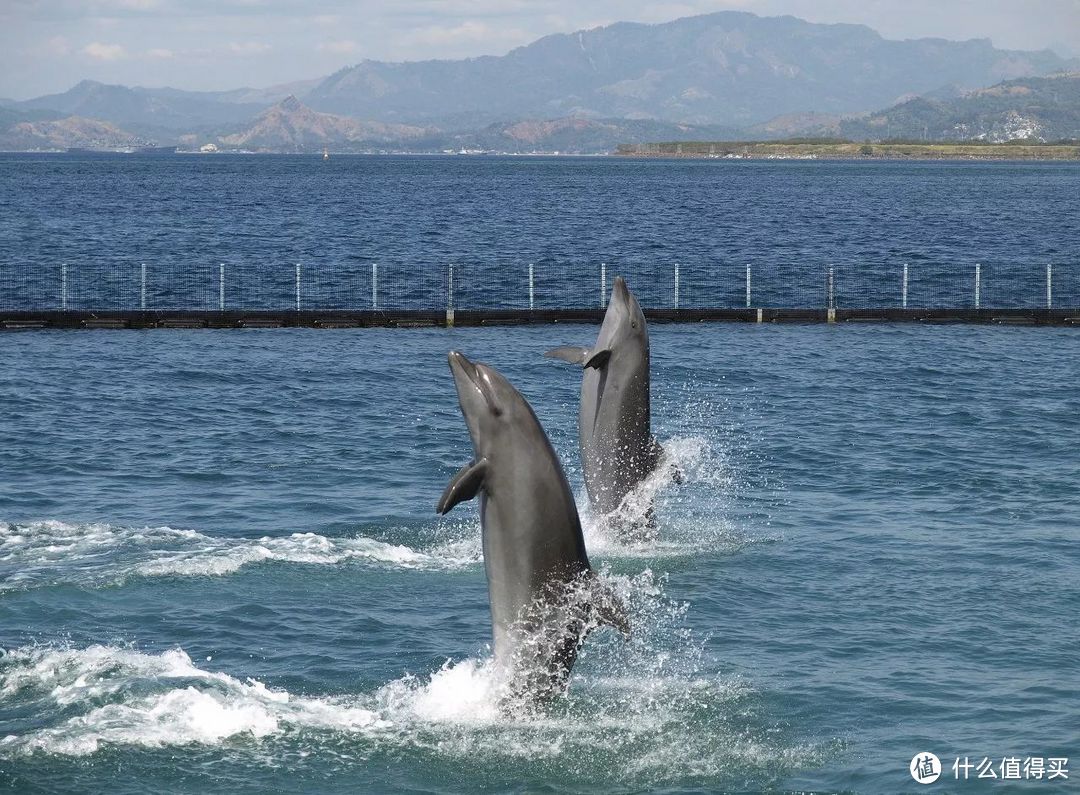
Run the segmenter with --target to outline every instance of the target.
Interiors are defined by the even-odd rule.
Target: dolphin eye
[[[638,326],[636,322],[637,321],[632,321],[631,325],[632,327],[632,328],[636,329]]]

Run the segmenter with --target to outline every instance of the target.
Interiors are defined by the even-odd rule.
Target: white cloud
[[[357,42],[349,40],[337,40],[319,43],[316,48],[318,51],[336,54],[347,54],[355,52],[358,48]]]
[[[156,9],[162,6],[161,0],[111,0],[111,4],[121,9],[140,11],[146,11]]]
[[[412,36],[412,40],[419,43],[434,44],[459,43],[463,41],[482,41],[491,37],[492,31],[491,26],[481,22],[470,20],[451,27],[443,26],[430,26],[418,29]]]
[[[236,55],[247,56],[258,55],[266,52],[271,49],[271,45],[263,42],[248,41],[242,42],[233,41],[228,44],[229,51]]]
[[[489,46],[503,46],[508,42],[513,42],[511,46],[528,41],[534,36],[520,29],[498,29],[486,23],[473,20],[468,20],[454,26],[429,26],[417,29],[404,37],[409,43],[439,47],[454,47],[471,44],[479,44]]]
[[[71,53],[71,48],[68,40],[63,36],[55,36],[48,39],[43,48],[44,52],[50,55],[59,56],[65,56]]]
[[[127,53],[123,46],[116,44],[107,44],[99,42],[93,42],[83,47],[82,52],[86,55],[97,60],[112,61],[122,59],[126,57]]]
[[[173,58],[175,54],[172,50],[165,48],[153,48],[146,51],[146,56],[150,58],[159,59],[169,59]]]

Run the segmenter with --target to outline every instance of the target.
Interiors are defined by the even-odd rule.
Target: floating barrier
[[[339,329],[381,327],[414,328],[493,326],[572,323],[593,324],[603,321],[603,310],[590,310],[456,310],[451,318],[444,312],[378,312],[363,310],[353,312],[306,310],[300,312],[273,310],[242,312],[194,310],[183,316],[148,311],[124,310],[107,312],[67,311],[0,311],[0,330],[83,329],[267,329],[298,328]],[[725,322],[760,323],[877,323],[920,322],[934,324],[952,323],[1045,326],[1080,326],[1080,312],[1074,309],[847,309],[757,308],[753,309],[709,309],[643,310],[650,324]]]

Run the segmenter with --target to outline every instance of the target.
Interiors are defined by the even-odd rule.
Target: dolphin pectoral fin
[[[597,608],[597,618],[601,626],[605,624],[615,628],[628,640],[631,635],[631,628],[625,606],[611,594],[610,602]]]
[[[592,353],[586,361],[584,361],[583,366],[585,369],[592,368],[599,370],[607,364],[610,358],[612,353],[610,349],[603,349]]]
[[[584,364],[590,353],[589,349],[571,346],[563,346],[545,352],[544,357],[557,359],[571,363],[580,365]]]
[[[487,458],[466,465],[451,479],[437,505],[437,513],[444,515],[460,502],[471,500],[476,496],[484,481],[487,470]]]
[[[685,481],[685,477],[682,470],[675,461],[671,460],[666,454],[662,446],[654,436],[650,436],[649,453],[652,464],[651,469],[655,470],[660,464],[664,462],[666,457],[670,459],[667,462],[671,472],[672,482],[677,485],[682,485]]]
[[[599,625],[606,625],[614,627],[628,640],[631,634],[631,628],[626,607],[610,588],[605,585],[594,575],[593,582],[593,599],[592,604],[596,619]]]

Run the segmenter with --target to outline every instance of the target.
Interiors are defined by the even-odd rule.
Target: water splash
[[[606,516],[593,514],[584,490],[577,496],[589,554],[604,558],[635,558],[652,559],[690,557],[702,554],[732,554],[750,544],[776,540],[767,528],[777,489],[768,480],[758,441],[747,435],[744,413],[753,409],[716,395],[715,390],[690,381],[673,385],[653,396],[654,430],[663,447],[662,464],[629,494],[617,510]],[[647,530],[650,519],[656,524],[654,530]],[[644,531],[626,533],[626,527]]]
[[[728,462],[722,448],[703,436],[681,436],[667,440],[663,445],[664,457],[660,465],[627,496],[616,511],[606,515],[593,514],[584,491],[578,496],[587,550],[594,556],[644,558],[687,557],[707,551],[711,554],[741,548],[750,540],[725,513],[729,488],[733,480]],[[656,528],[648,532],[627,533],[626,528],[644,528],[652,521]]]

